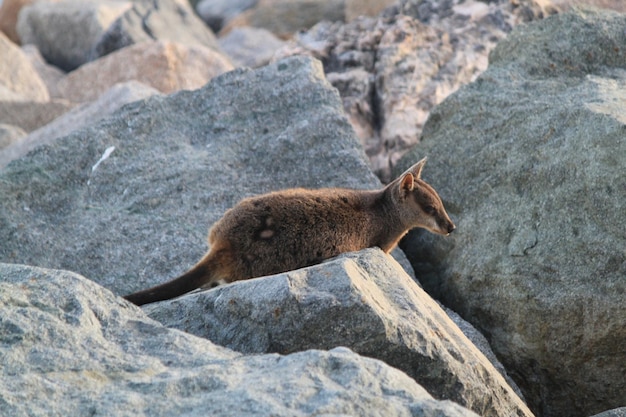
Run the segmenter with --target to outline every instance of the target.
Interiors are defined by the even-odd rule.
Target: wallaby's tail
[[[140,306],[145,304],[174,298],[201,287],[206,284],[211,280],[212,270],[210,258],[204,258],[190,270],[182,275],[166,283],[141,291],[124,296],[125,299],[135,304]]]

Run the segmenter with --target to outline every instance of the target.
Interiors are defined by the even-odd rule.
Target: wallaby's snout
[[[448,234],[452,233],[456,228],[456,227],[451,221],[448,226]]]

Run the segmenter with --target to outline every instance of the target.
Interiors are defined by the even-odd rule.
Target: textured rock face
[[[367,166],[363,152],[343,113],[339,96],[325,79],[319,62],[306,58],[293,58],[255,71],[237,70],[219,77],[200,90],[153,98],[130,105],[102,123],[58,140],[54,144],[37,148],[25,157],[9,164],[0,174],[0,217],[0,261],[74,270],[121,294],[145,288],[177,275],[193,265],[205,253],[207,229],[242,197],[282,188],[336,186],[359,188],[377,188],[381,185]]]
[[[378,361],[361,357],[344,348],[335,349],[329,352],[311,351],[285,356],[273,355],[244,356],[183,332],[167,329],[147,317],[138,309],[93,282],[73,273],[0,263],[0,398],[0,414],[10,416],[54,415],[165,416],[179,415],[196,416],[285,416],[332,415],[456,417],[477,415],[449,401],[437,401],[405,374]]]
[[[232,18],[223,29],[224,33],[236,27],[249,26],[267,29],[279,37],[288,38],[295,32],[309,28],[321,20],[336,21],[343,21],[345,17],[345,0],[259,0],[255,6]]]
[[[62,115],[39,129],[32,131],[29,135],[7,147],[0,152],[0,168],[6,166],[9,162],[22,156],[36,147],[52,142],[58,138],[69,134],[74,131],[92,124],[108,116],[125,104],[160,93],[157,90],[135,81],[130,82],[117,84],[99,97],[96,101],[82,105]]]
[[[233,61],[238,66],[244,66],[253,68],[262,66],[270,62],[276,51],[286,44],[270,32],[264,29],[245,27],[234,29],[218,41],[221,48]]]
[[[17,30],[22,44],[35,44],[47,61],[66,71],[71,71],[93,58],[93,50],[94,46],[111,24],[131,7],[131,3],[122,1],[84,1],[68,0],[70,1],[49,2],[45,1],[37,2],[23,8],[19,16]]]
[[[626,120],[624,110],[626,83],[626,16],[579,10],[520,28],[499,44],[491,55],[491,67],[473,83],[450,97],[431,114],[422,143],[397,169],[408,166],[412,156],[426,154],[434,158],[425,179],[438,189],[458,229],[452,239],[443,240],[415,232],[404,246],[425,288],[483,331],[524,392],[531,407],[540,416],[590,415],[622,404],[626,387],[626,326],[626,252],[624,203],[626,196]]]
[[[530,411],[488,361],[461,332],[445,313],[402,269],[395,261],[377,248],[344,255],[323,264],[275,276],[240,282],[231,285],[144,307],[151,317],[168,326],[207,338],[216,343],[246,353],[287,353],[313,349],[329,349],[335,346],[345,346],[360,354],[379,359],[405,372],[437,398],[449,399],[470,409],[482,416],[533,416]]]
[[[49,100],[49,93],[44,83],[39,76],[28,59],[21,53],[20,49],[7,38],[4,34],[0,32],[0,62],[3,62],[0,66],[0,101],[28,101],[43,102]]]
[[[59,83],[58,88],[62,96],[73,102],[83,102],[95,100],[101,94],[118,83],[135,80],[155,88],[164,93],[170,93],[183,89],[198,89],[214,77],[234,68],[231,63],[223,54],[202,46],[186,46],[182,44],[166,41],[149,41],[133,45],[86,64],[64,77]]]
[[[204,46],[215,50],[219,50],[215,37],[211,31],[194,12],[188,2],[177,0],[136,0],[131,3],[131,7],[115,21],[111,25],[94,46],[94,56],[102,56],[132,44],[154,40],[158,40],[175,42],[190,46]]]
[[[374,170],[385,182],[391,178],[391,167],[412,147],[417,144],[425,121],[431,109],[459,87],[475,79],[487,66],[487,57],[498,41],[504,38],[512,27],[528,19],[533,19],[543,15],[542,10],[531,1],[510,2],[506,1],[475,2],[420,0],[403,0],[376,18],[360,18],[347,24],[323,21],[306,32],[297,34],[292,45],[280,52],[278,56],[306,53],[317,57],[323,61],[328,78],[340,91],[346,112],[364,146]]]

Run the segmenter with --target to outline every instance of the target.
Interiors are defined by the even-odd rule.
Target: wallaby
[[[426,157],[414,165],[381,190],[359,190],[332,188],[314,190],[302,189],[288,189],[244,199],[228,211],[210,230],[208,239],[210,250],[193,268],[179,277],[163,284],[125,296],[126,299],[138,305],[174,298],[198,288],[284,272],[312,265],[345,252],[377,246],[388,254],[411,228],[420,227],[441,235],[447,235],[455,229],[436,191],[420,178]]]

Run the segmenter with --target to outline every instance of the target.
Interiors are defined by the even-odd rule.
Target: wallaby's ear
[[[404,195],[403,191],[404,192],[409,192],[413,190],[414,188],[414,183],[415,179],[412,173],[405,173],[401,179],[400,183],[400,187],[401,195]]]
[[[421,178],[421,173],[424,166],[427,160],[427,157],[424,157],[409,169],[414,176],[416,180],[417,179]]]
[[[399,178],[403,178],[402,179],[403,182],[407,174],[411,174],[413,175],[413,179],[416,180],[421,178],[421,173],[424,165],[425,165],[427,158],[425,157],[419,161],[415,164],[406,170]]]

